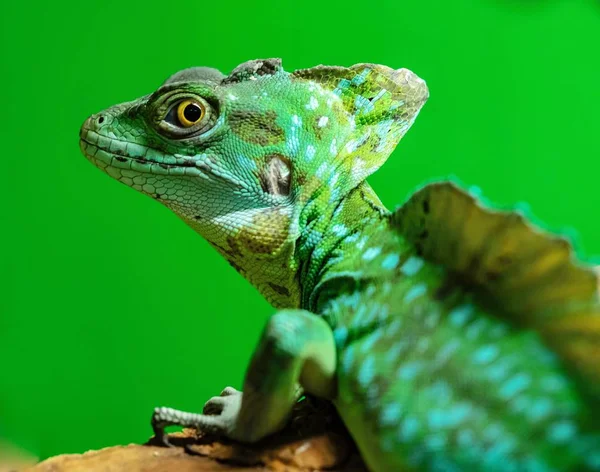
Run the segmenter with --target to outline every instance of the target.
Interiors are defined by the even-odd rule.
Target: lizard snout
[[[80,130],[80,138],[84,138],[88,131],[92,131],[96,132],[100,131],[100,129],[109,124],[109,116],[102,113],[92,115],[85,120]]]

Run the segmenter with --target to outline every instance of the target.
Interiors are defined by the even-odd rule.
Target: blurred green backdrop
[[[385,166],[369,181],[389,207],[401,202],[416,185],[430,178],[454,174],[467,184],[479,185],[490,200],[506,205],[527,200],[536,216],[551,228],[576,227],[580,248],[587,254],[600,254],[599,191],[600,155],[600,3],[595,0],[547,0],[361,1],[286,0],[193,2],[126,1],[38,2],[5,2],[1,8],[2,112],[0,295],[0,434],[42,457],[148,439],[151,408],[163,404],[188,410],[200,410],[204,401],[227,385],[240,386],[244,369],[266,318],[274,311],[223,259],[164,207],[100,173],[79,154],[78,127],[89,114],[152,91],[171,73],[193,65],[209,65],[227,72],[245,59],[281,56],[288,71],[322,63],[345,65],[368,61],[409,68],[427,80],[432,96],[413,128]]]

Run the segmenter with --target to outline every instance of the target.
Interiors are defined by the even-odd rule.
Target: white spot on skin
[[[323,163],[317,170],[315,174],[316,176],[320,178],[324,175],[328,168],[328,167],[327,163]]]
[[[339,179],[339,174],[335,173],[332,177],[328,183],[328,185],[334,189],[336,188],[337,183]],[[335,192],[332,192],[332,196],[333,194]]]
[[[354,159],[354,164],[352,168],[352,175],[357,179],[359,179],[363,177],[366,173],[366,164],[364,160],[359,158]]]
[[[408,276],[412,276],[418,273],[421,268],[423,267],[424,263],[423,259],[418,257],[412,256],[405,261],[400,270],[401,273]]]
[[[381,253],[381,249],[380,247],[376,247],[374,248],[370,248],[365,251],[362,257],[363,260],[367,261],[371,261]]]
[[[313,96],[311,96],[308,104],[305,105],[306,109],[312,110],[316,110],[319,104],[318,103],[317,99]]]
[[[333,138],[330,147],[330,153],[335,156],[335,154],[336,156],[338,151],[337,148],[337,142],[336,138]]]
[[[348,229],[345,225],[341,224],[337,224],[332,227],[332,232],[336,235],[340,237],[342,237],[346,235],[348,231]]]
[[[325,127],[327,124],[329,120],[330,119],[326,116],[321,116],[318,121],[317,126],[321,128]]]
[[[228,93],[228,98],[233,101],[239,100],[237,99],[239,98],[235,95],[230,93],[229,95]]]
[[[316,150],[314,146],[312,145],[308,145],[306,149],[306,157],[308,161],[312,160],[314,157],[316,153]]]
[[[353,234],[349,236],[344,240],[348,243],[353,243],[357,241],[359,237],[359,233],[353,233]]]
[[[399,254],[394,253],[386,256],[383,260],[381,265],[383,269],[390,270],[396,268],[398,264],[400,259]]]
[[[358,250],[362,250],[367,241],[368,237],[369,236],[363,236],[356,244],[356,246]]]
[[[292,118],[292,123],[297,126],[301,126],[302,125],[302,121],[301,117],[297,115],[293,115]]]
[[[354,140],[350,140],[346,145],[345,148],[348,153],[353,153],[356,149],[358,146],[358,142]]]

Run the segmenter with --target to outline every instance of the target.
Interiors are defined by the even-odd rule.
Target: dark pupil
[[[184,117],[189,121],[193,123],[198,121],[200,118],[202,114],[202,110],[201,109],[198,105],[194,104],[188,104],[185,108],[183,114]]]

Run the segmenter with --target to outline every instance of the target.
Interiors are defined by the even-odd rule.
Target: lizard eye
[[[194,125],[203,119],[206,113],[206,110],[203,104],[198,101],[194,100],[183,100],[177,107],[177,117],[181,126],[188,128]]]
[[[159,111],[158,124],[158,130],[162,133],[174,139],[181,139],[190,138],[201,134],[209,129],[215,124],[216,118],[216,114],[214,110],[208,102],[199,96],[192,97],[183,95],[183,97],[172,97],[176,100],[168,100],[173,104],[168,107],[166,113]]]

